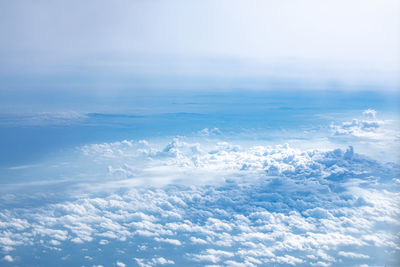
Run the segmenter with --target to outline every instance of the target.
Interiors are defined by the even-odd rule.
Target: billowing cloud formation
[[[377,112],[374,110],[372,109],[368,109],[364,111],[363,114],[365,116],[371,119],[375,119],[376,115]]]
[[[362,111],[363,118],[354,118],[350,120],[346,119],[343,123],[333,122],[331,123],[330,128],[331,134],[329,138],[332,142],[337,142],[340,144],[355,144],[358,150],[371,156],[376,157],[378,153],[380,159],[390,161],[398,161],[399,156],[398,152],[400,148],[399,145],[400,138],[399,131],[399,124],[397,119],[393,119],[393,117],[385,117],[385,119],[378,119],[377,111],[370,109]]]
[[[363,114],[367,119],[354,119],[350,122],[345,122],[340,125],[336,125],[332,124],[331,127],[333,129],[336,136],[344,136],[349,135],[354,137],[358,137],[374,139],[382,139],[386,132],[380,128],[385,124],[389,123],[384,121],[376,119],[376,111],[372,109],[368,109],[363,112]]]
[[[149,145],[147,141],[134,142],[130,141],[90,145],[82,148],[82,153],[101,165],[108,165],[108,175],[114,178],[130,178],[143,181],[142,177],[148,177],[146,184],[150,183],[151,178],[157,177],[157,182],[171,183],[179,181],[183,183],[199,183],[220,180],[224,180],[229,174],[250,179],[268,176],[279,176],[290,177],[294,179],[315,178],[334,180],[341,180],[347,177],[360,178],[369,177],[371,172],[379,172],[380,178],[384,179],[388,176],[378,167],[380,163],[355,153],[352,146],[345,150],[338,149],[329,151],[314,150],[304,151],[292,148],[288,144],[278,145],[274,147],[256,146],[244,149],[239,146],[224,142],[217,143],[214,148],[206,150],[198,143],[188,143],[176,138],[162,149]],[[201,180],[195,180],[201,176]]]
[[[61,265],[67,266],[77,260],[106,266],[119,262],[127,265],[151,266],[174,264],[181,266],[264,266],[269,265],[292,266],[315,266],[394,265],[400,249],[398,237],[400,196],[396,189],[398,173],[398,166],[375,161],[355,153],[352,147],[327,151],[303,151],[294,149],[287,145],[272,147],[257,146],[246,149],[227,143],[219,143],[209,150],[198,144],[190,144],[177,139],[160,149],[144,141],[137,142],[127,141],[86,146],[81,149],[84,158],[102,166],[108,166],[107,179],[113,178],[113,183],[103,181],[96,185],[103,188],[117,184],[118,188],[114,190],[92,191],[80,191],[79,197],[29,209],[18,208],[3,209],[0,214],[0,242],[3,252],[8,254],[11,259],[23,258],[27,261],[42,262],[51,259]],[[150,184],[155,186],[137,186],[137,181]],[[34,247],[38,249],[34,256],[27,251]],[[87,190],[97,184],[91,183]]]

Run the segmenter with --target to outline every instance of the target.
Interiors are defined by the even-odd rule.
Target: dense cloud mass
[[[365,119],[359,119],[355,118],[350,122],[345,122],[341,124],[343,125],[338,125],[332,124],[331,127],[335,132],[335,136],[344,136],[349,135],[355,137],[360,137],[374,139],[379,139],[383,137],[387,132],[381,128],[384,125],[391,122],[376,119],[376,111],[371,109],[363,111],[363,115],[367,118]]]
[[[0,241],[3,255],[2,264],[16,264],[23,259],[33,264],[46,263],[68,266],[77,260],[86,266],[158,266],[162,265],[201,266],[354,266],[395,265],[400,250],[398,237],[400,196],[398,192],[399,170],[397,165],[379,162],[355,153],[353,148],[324,151],[318,150],[302,151],[286,145],[272,147],[256,146],[245,149],[226,142],[219,143],[212,147],[189,143],[176,138],[162,149],[145,141],[126,141],[83,146],[79,150],[80,160],[104,167],[103,180],[79,185],[80,197],[27,209],[17,207],[2,210],[0,214]]]

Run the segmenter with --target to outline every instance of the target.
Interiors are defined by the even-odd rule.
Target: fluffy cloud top
[[[39,263],[50,258],[60,266],[67,266],[90,258],[91,264],[111,265],[119,262],[129,265],[150,266],[174,264],[180,266],[203,266],[207,265],[230,266],[262,266],[269,265],[292,266],[339,266],[396,264],[395,260],[400,250],[398,237],[400,196],[397,189],[398,165],[381,163],[355,153],[353,148],[324,151],[318,150],[305,151],[292,148],[288,145],[269,147],[257,146],[246,149],[225,142],[208,149],[198,144],[191,144],[176,139],[161,149],[144,141],[127,141],[86,146],[79,150],[82,155],[77,160],[91,161],[94,166],[104,166],[104,179],[79,189],[79,197],[58,201],[33,208],[12,208],[0,210],[0,243],[3,253]],[[28,251],[34,248],[40,248],[36,259]],[[96,186],[102,190],[89,190]]]
[[[349,136],[366,138],[373,139],[382,139],[385,133],[385,129],[381,129],[383,125],[388,123],[380,119],[379,121],[376,117],[376,111],[372,109],[368,109],[363,112],[363,114],[367,119],[359,119],[355,118],[350,122],[344,122],[340,125],[331,124],[331,127],[335,135],[340,136],[344,136],[349,135]]]

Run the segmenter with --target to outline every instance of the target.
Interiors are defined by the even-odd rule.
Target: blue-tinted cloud
[[[208,149],[198,144],[190,144],[177,139],[164,147],[158,148],[144,141],[136,142],[127,141],[84,146],[81,150],[83,157],[87,157],[101,165],[109,164],[111,168],[105,168],[104,179],[86,186],[78,183],[78,198],[60,201],[30,209],[6,209],[1,211],[0,240],[4,252],[17,262],[21,259],[41,262],[42,257],[50,257],[60,265],[67,265],[76,260],[105,265],[119,262],[127,265],[151,266],[171,264],[199,266],[211,265],[226,266],[259,266],[273,264],[284,266],[340,266],[394,264],[399,249],[396,231],[399,215],[397,186],[398,165],[380,163],[358,154],[351,148],[326,151],[315,150],[307,151],[294,149],[287,145],[272,147],[257,146],[246,149],[225,142]],[[38,253],[39,259],[33,259],[23,250],[32,246],[47,251],[46,255]],[[68,257],[72,247],[75,252],[73,259]],[[199,178],[212,182],[205,185]],[[142,186],[154,181],[154,186]],[[136,181],[143,181],[139,187]],[[384,260],[378,255],[385,255]]]

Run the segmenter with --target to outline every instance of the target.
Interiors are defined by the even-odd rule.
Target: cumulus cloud
[[[12,256],[8,255],[6,255],[6,257],[5,255],[3,259],[8,262],[13,262],[14,260]]]
[[[160,258],[153,258],[152,261],[154,264],[164,265],[171,264],[175,264],[174,261],[166,259],[162,257],[158,257]]]
[[[378,113],[374,110],[372,109],[368,109],[364,111],[363,114],[365,116],[370,119],[375,119],[376,117],[376,113]]]
[[[263,176],[283,176],[298,177],[302,180],[306,177],[317,177],[331,179],[342,179],[349,176],[358,177],[364,177],[366,169],[370,171],[377,169],[377,162],[355,153],[352,146],[345,150],[339,149],[330,151],[312,150],[304,151],[292,148],[288,144],[272,147],[256,146],[246,149],[224,142],[219,143],[213,148],[206,150],[197,143],[193,144],[176,139],[161,149],[150,145],[148,143],[128,141],[87,146],[82,148],[82,153],[97,164],[108,165],[108,172],[103,174],[112,178],[129,179],[136,184],[143,183],[157,185],[165,185],[173,183],[184,184],[207,184],[224,181],[226,176],[241,176],[246,175],[247,179]]]
[[[134,259],[139,266],[144,267],[149,267],[163,265],[173,265],[176,263],[172,260],[170,260],[163,257],[158,257],[156,258],[148,259],[134,258]]]
[[[285,255],[283,256],[279,256],[275,258],[276,262],[281,263],[286,263],[290,265],[295,265],[303,262],[303,260],[289,255]]]
[[[320,266],[373,263],[384,254],[387,264],[394,263],[393,257],[399,249],[398,235],[394,229],[398,227],[400,195],[394,188],[392,179],[398,176],[397,164],[384,164],[361,155],[352,148],[329,150],[301,150],[285,145],[271,147],[257,146],[246,148],[222,142],[210,148],[176,139],[163,147],[158,147],[147,142],[126,141],[85,146],[79,150],[82,154],[79,159],[93,160],[94,164],[124,169],[126,173],[110,174],[104,169],[105,180],[98,182],[105,188],[112,184],[119,184],[117,190],[88,191],[76,198],[52,203],[31,209],[9,209],[0,211],[0,246],[7,249],[11,257],[20,253],[22,246],[56,247],[62,249],[66,246],[85,246],[96,244],[101,250],[87,250],[82,256],[90,256],[94,262],[99,255],[108,255],[115,265],[115,249],[127,251],[132,258],[121,258],[124,253],[118,253],[118,262],[133,260],[140,266],[150,266],[171,264],[182,265],[260,266],[277,265]],[[154,177],[171,181],[163,185],[133,186],[126,181],[138,179],[149,181]],[[215,183],[202,184],[195,179],[210,174]],[[113,175],[118,175],[122,180],[115,180]],[[112,183],[106,180],[112,178]]]
[[[328,139],[331,142],[342,145],[354,145],[359,151],[372,157],[387,161],[398,162],[398,152],[400,149],[399,121],[387,115],[382,115],[383,119],[379,118],[376,111],[372,109],[368,109],[363,112],[363,117],[358,117],[351,119],[347,119],[341,123],[337,122],[332,122],[329,128],[331,133]]]
[[[191,236],[190,241],[196,244],[207,244],[207,241],[204,240],[200,238],[192,237]]]
[[[179,240],[167,238],[160,238],[156,237],[154,240],[158,242],[163,242],[178,246],[181,246],[182,244]]]
[[[347,136],[345,135],[356,137],[365,138],[378,139],[383,137],[383,132],[382,127],[386,122],[382,120],[378,120],[376,117],[377,112],[372,109],[368,109],[363,112],[363,114],[367,119],[360,119],[356,118],[349,122],[344,122],[340,125],[332,124],[331,128],[336,136]]]

